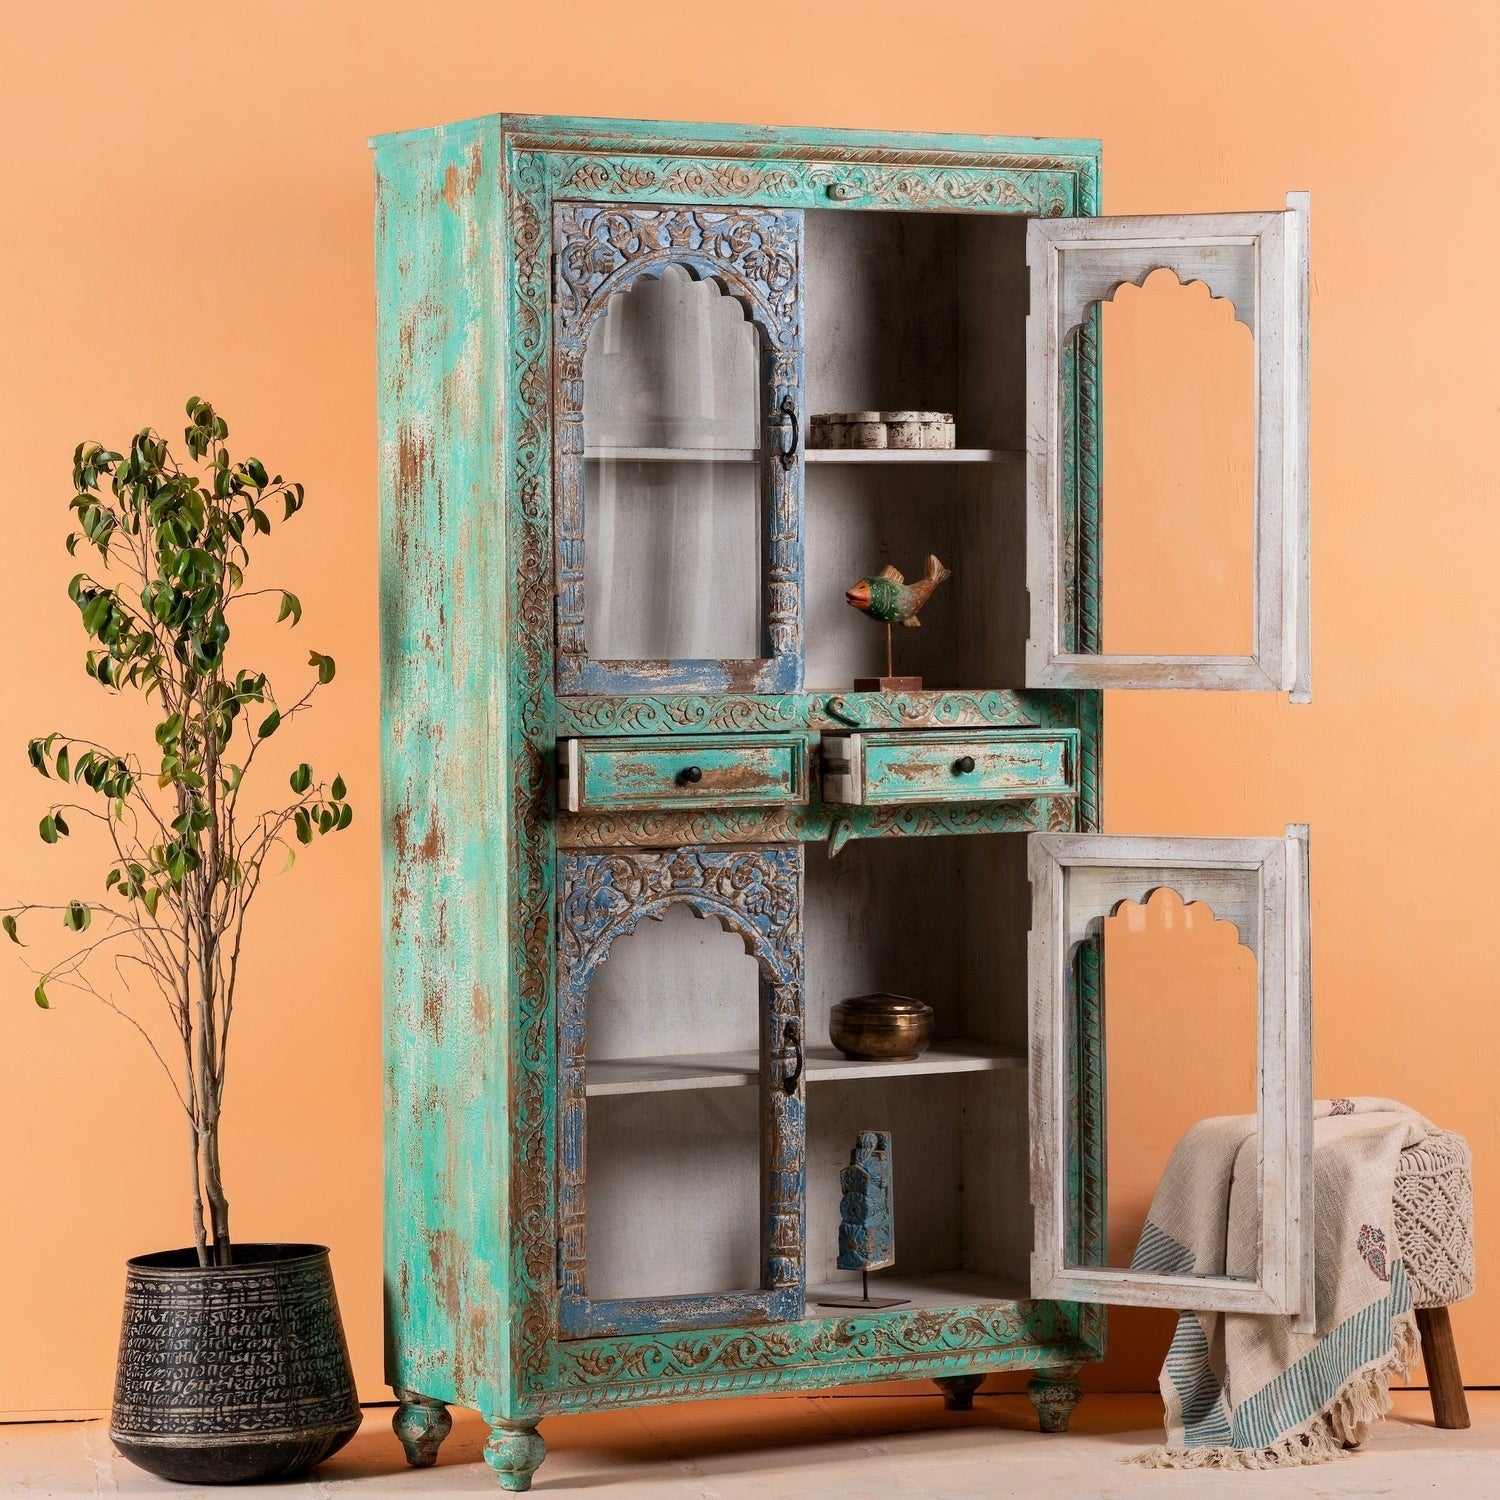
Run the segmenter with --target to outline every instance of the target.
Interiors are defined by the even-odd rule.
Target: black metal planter
[[[127,1263],[126,1296],[110,1436],[123,1456],[159,1477],[193,1483],[232,1483],[289,1477],[323,1460],[343,1446],[360,1426],[360,1413],[326,1247],[304,1244],[236,1244],[232,1267],[200,1267],[191,1248],[135,1257]]]

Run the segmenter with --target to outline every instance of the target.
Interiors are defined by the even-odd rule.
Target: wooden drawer
[[[822,787],[824,803],[851,805],[1009,800],[1076,794],[1078,731],[997,729],[948,732],[921,730],[843,734],[827,733],[822,736]]]
[[[570,738],[559,743],[559,804],[568,813],[627,808],[673,807],[699,803],[722,807],[803,804],[807,801],[807,745],[803,737],[791,735],[735,735],[586,738]]]

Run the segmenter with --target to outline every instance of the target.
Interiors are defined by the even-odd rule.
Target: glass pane
[[[759,336],[740,303],[711,282],[694,280],[685,269],[668,266],[659,278],[644,279],[611,299],[609,310],[591,331],[584,357],[586,636],[590,655],[597,659],[754,659],[762,656],[760,511],[761,463]]]
[[[1256,1141],[1258,1010],[1257,960],[1233,920],[1220,916],[1214,905],[1232,912],[1238,901],[1187,900],[1155,871],[1138,886],[1144,899],[1120,901],[1103,919],[1093,917],[1078,960],[1081,972],[1097,961],[1105,1068],[1107,1164],[1107,1266],[1187,1273],[1195,1268],[1175,1252],[1195,1215],[1216,1216],[1221,1225],[1250,1214],[1255,1226],[1229,1246],[1229,1273],[1255,1278],[1258,1243]],[[1208,1201],[1223,1180],[1211,1173],[1194,1183],[1175,1177],[1177,1192],[1152,1209],[1173,1152],[1190,1134],[1197,1145],[1209,1144],[1195,1159],[1201,1163],[1220,1150],[1233,1165],[1233,1198],[1214,1205]],[[1231,888],[1237,885],[1254,901],[1255,873],[1220,872],[1213,878]],[[1082,871],[1071,871],[1069,915],[1083,917],[1083,903],[1072,900]],[[1202,1269],[1204,1274],[1224,1274],[1223,1262]]]
[[[1171,270],[1160,269],[1138,286],[1126,283],[1100,309],[1102,417],[1102,651],[1111,654],[1249,655],[1254,651],[1253,579],[1256,459],[1254,335],[1227,298],[1213,297],[1202,280],[1183,285]]]
[[[590,1071],[587,1107],[587,1292],[592,1301],[752,1289],[761,1285],[759,1090],[746,1086],[700,1089],[644,1087],[629,1092],[595,1095],[595,1071]],[[613,1071],[615,1077],[648,1072],[659,1080],[677,1058],[691,1074],[690,1058],[708,1059],[722,1067],[742,1059],[748,1072],[759,1066],[759,968],[739,937],[677,905],[659,922],[648,922],[614,944],[588,991],[587,1062],[631,1058],[653,1066]]]

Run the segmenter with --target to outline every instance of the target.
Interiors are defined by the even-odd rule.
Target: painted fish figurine
[[[875,575],[861,580],[846,592],[846,602],[881,622],[913,628],[920,626],[919,611],[924,607],[937,585],[951,576],[950,571],[933,555],[928,555],[923,577],[909,585],[894,566],[888,565]]]

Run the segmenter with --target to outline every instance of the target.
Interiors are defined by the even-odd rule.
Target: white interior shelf
[[[989,448],[955,448],[943,450],[881,449],[806,449],[804,455],[808,463],[901,464],[978,464],[1025,460],[1025,453],[1017,450]]]
[[[637,1093],[746,1087],[759,1084],[759,1068],[756,1053],[746,1051],[714,1054],[680,1055],[592,1060],[587,1064],[586,1093],[590,1097]],[[912,1061],[852,1061],[830,1046],[807,1047],[804,1062],[809,1085],[827,1081],[978,1072],[1026,1067],[1024,1050],[966,1038],[939,1039],[925,1052]]]
[[[1029,1299],[1030,1289],[1017,1278],[991,1275],[958,1269],[927,1274],[905,1275],[897,1269],[889,1272],[875,1272],[869,1278],[871,1298],[905,1298],[910,1308],[928,1308],[1009,1302]],[[823,1296],[856,1297],[860,1295],[861,1282],[858,1273],[850,1273],[849,1278],[807,1288],[805,1317],[809,1318],[858,1317],[859,1309],[818,1305]],[[896,1307],[884,1311],[898,1313],[907,1309]]]
[[[990,448],[957,448],[945,450],[886,449],[804,449],[803,456],[809,464],[983,464],[1025,460],[1025,453],[1017,450]],[[740,448],[714,448],[614,446],[585,448],[585,458],[590,461],[712,463],[757,463],[762,457],[760,450]]]
[[[585,447],[585,459],[590,461],[716,463],[746,463],[759,461],[762,456],[760,450],[748,448],[674,447],[623,446]]]

